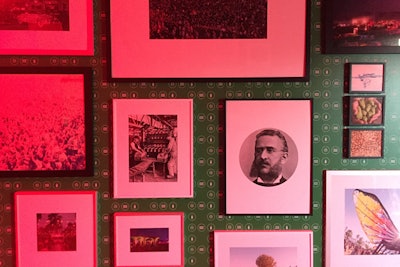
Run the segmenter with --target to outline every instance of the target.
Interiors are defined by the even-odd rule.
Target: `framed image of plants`
[[[312,100],[302,100],[226,100],[226,213],[234,214],[310,214],[311,204],[311,158]],[[276,199],[280,199],[280,205],[274,205]],[[274,114],[274,116],[260,116],[260,114]],[[243,199],[251,199],[254,201],[243,201]]]
[[[231,231],[219,230],[214,232],[214,257],[215,267],[223,267],[228,266],[232,267],[253,266],[302,266],[309,267],[313,266],[313,235],[312,231],[301,230],[299,231],[268,231],[262,230],[240,231]]]
[[[44,266],[57,266],[64,267],[71,266],[71,262],[78,267],[93,267],[97,266],[97,242],[96,223],[97,219],[96,210],[96,192],[92,191],[59,191],[55,192],[43,191],[21,191],[15,193],[15,207],[16,261],[17,265],[22,267],[27,266],[37,267]]]
[[[122,1],[110,0],[111,56],[111,76],[116,79],[131,78],[151,79],[158,78],[164,79],[177,78],[268,78],[302,80],[308,80],[308,0],[288,0],[285,5],[275,1],[253,0],[245,2],[236,1],[214,1],[206,5],[199,2],[180,1],[172,4],[164,0],[128,0]],[[224,9],[224,16],[220,16],[220,11]],[[179,21],[185,21],[184,25],[179,25]],[[134,29],[129,25],[135,25]]]
[[[10,177],[57,176],[91,176],[93,172],[93,160],[92,97],[91,93],[92,79],[92,72],[90,68],[79,67],[75,68],[12,68],[2,67],[0,71],[1,94],[0,103],[0,176]]]
[[[399,177],[400,172],[396,170],[373,170],[369,171],[353,170],[347,171],[329,170],[325,172],[326,184],[326,204],[325,255],[327,267],[359,265],[370,267],[379,265],[386,266],[397,266],[400,262],[399,248],[397,244],[398,228],[398,199],[400,195]]]
[[[113,99],[113,154],[114,198],[147,198],[176,197],[181,198],[193,196],[193,106],[192,99]]]
[[[350,96],[350,112],[349,125],[358,126],[365,125],[376,126],[383,125],[384,119],[384,96],[375,96],[370,95],[366,96]]]
[[[0,55],[62,55],[89,56],[94,54],[93,6],[92,0],[67,0],[40,2],[36,1],[15,1],[7,0],[2,2],[0,7],[2,12],[0,18],[0,39],[3,40],[0,44]]]
[[[163,266],[180,267],[184,267],[183,228],[183,213],[179,212],[174,212],[156,213],[150,212],[144,213],[124,212],[126,213],[118,212],[114,214],[114,261],[116,267],[124,267]]]

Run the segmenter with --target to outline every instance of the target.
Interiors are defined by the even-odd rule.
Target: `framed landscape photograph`
[[[93,4],[91,0],[69,0],[47,1],[26,1],[4,0],[0,2],[0,40],[0,55],[66,55],[89,56],[94,54]]]
[[[358,54],[365,53],[400,53],[400,31],[399,25],[400,19],[398,15],[400,11],[400,2],[392,0],[372,0],[368,1],[356,0],[326,0],[323,7],[325,39],[323,40],[325,53],[337,53],[341,54],[346,53]]]
[[[239,0],[227,1],[211,1],[206,4],[191,0],[180,1],[172,4],[165,0],[110,0],[111,55],[111,76],[116,79],[133,78],[149,79],[154,78],[266,78],[292,80],[308,80],[308,46],[308,21],[309,3],[305,0],[289,0],[284,5],[276,1],[252,0],[244,2]]]
[[[15,206],[16,262],[17,266],[53,266],[66,267],[71,266],[71,262],[78,267],[93,267],[97,266],[96,199],[96,192],[92,191],[61,191],[55,192],[25,191],[15,192],[14,198],[15,200]]]
[[[313,267],[313,232],[304,230],[294,231],[268,231],[262,230],[240,231],[235,231],[219,230],[214,232],[214,267],[223,267],[227,266],[232,267],[255,266],[263,267],[264,266],[296,266]]]
[[[162,213],[150,212],[144,213],[124,212],[126,213],[118,212],[114,214],[114,261],[115,267],[128,267],[161,266],[184,267],[183,228],[183,212],[168,212]]]
[[[113,150],[114,198],[184,198],[193,197],[193,99],[113,99]]]
[[[311,180],[312,176],[311,159],[312,143],[311,139],[312,123],[312,100],[296,100],[226,100],[226,214],[309,214],[311,210]],[[275,205],[278,198],[280,205]],[[252,201],[243,201],[250,198]]]
[[[0,102],[0,176],[4,177],[65,176],[91,176],[93,172],[93,163],[92,94],[92,72],[90,68],[28,68],[22,67],[16,68],[2,67],[0,71],[0,92],[2,96]]]
[[[349,63],[349,93],[382,93],[384,90],[384,63]]]
[[[379,266],[396,266],[400,264],[399,246],[397,237],[400,218],[398,213],[400,193],[400,172],[396,170],[382,170],[360,171],[356,170],[344,171],[329,170],[325,172],[326,184],[326,201],[325,212],[326,216],[325,243],[325,258],[327,267],[360,265],[368,267]]]

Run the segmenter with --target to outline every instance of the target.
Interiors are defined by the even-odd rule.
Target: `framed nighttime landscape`
[[[326,53],[400,53],[400,2],[396,0],[326,0],[324,8],[325,25],[324,26],[325,34],[324,45]]]
[[[235,0],[224,0],[201,2],[193,0],[174,1],[160,0],[110,0],[111,58],[111,76],[116,79],[133,78],[149,79],[156,78],[268,78],[304,80],[308,79],[308,0],[289,0],[283,5],[278,1],[254,0],[245,1]]]
[[[78,176],[89,176],[93,175],[92,110],[92,97],[91,92],[92,70],[88,68],[0,68],[0,92],[1,96],[0,102],[0,177],[30,177],[45,176],[49,177]]]

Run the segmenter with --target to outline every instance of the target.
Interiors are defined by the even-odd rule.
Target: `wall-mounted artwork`
[[[92,72],[90,68],[0,68],[1,96],[0,101],[0,176],[4,177],[61,176],[91,176],[93,172],[93,151],[92,90]]]
[[[20,191],[15,194],[16,260],[17,266],[57,266],[64,267],[71,266],[71,262],[78,267],[93,267],[97,266],[96,211],[96,192],[90,191],[81,192],[65,191],[50,192],[30,191]]]
[[[351,96],[349,106],[350,111],[349,118],[349,125],[383,125],[384,119],[384,96]]]
[[[234,214],[309,214],[311,207],[310,185],[311,181],[311,134],[312,124],[311,120],[312,106],[312,100],[226,100],[226,213]],[[279,205],[275,204],[279,198]]]
[[[137,267],[152,266],[156,267],[161,266],[184,267],[183,231],[183,213],[179,212],[154,213],[150,212],[146,213],[122,212],[118,212],[114,214],[114,258],[116,267]]]
[[[353,128],[348,130],[348,157],[353,158],[383,158],[384,136],[384,129],[380,128]]]
[[[114,197],[121,198],[184,197],[193,197],[193,108],[191,99],[113,99],[113,149]]]
[[[349,67],[349,80],[348,78],[349,86],[349,93],[380,93],[384,92],[384,63],[350,63],[348,67]]]
[[[308,0],[289,0],[284,4],[275,1],[251,0],[244,2],[240,0],[211,2],[207,4],[189,0],[171,2],[164,0],[111,0],[110,5],[111,53],[111,78],[162,78],[271,78],[301,80],[308,80]]]
[[[400,38],[399,27],[398,25],[400,21],[398,14],[400,11],[400,2],[389,0],[372,0],[368,1],[352,0],[328,0],[324,2],[325,35],[324,44],[325,52],[330,53],[399,53],[400,49],[399,42]]]
[[[86,56],[93,55],[94,50],[93,9],[93,3],[89,0],[70,0],[48,1],[22,1],[4,0],[0,6],[1,10],[0,23],[0,55],[67,55]]]
[[[312,231],[264,231],[260,230],[248,231],[229,231],[219,230],[214,232],[214,257],[215,267],[223,267],[228,266],[232,267],[255,266],[261,267],[268,266],[300,266],[309,267],[313,266],[313,235]]]
[[[400,196],[399,176],[400,172],[395,170],[349,171],[335,171],[327,170],[326,175],[326,216],[325,251],[327,267],[360,265],[369,267],[376,266],[397,266],[400,262],[400,247],[398,243],[399,227],[398,204]]]

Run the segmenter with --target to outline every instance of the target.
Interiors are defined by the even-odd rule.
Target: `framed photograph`
[[[400,3],[397,1],[386,0],[382,1],[378,0],[365,1],[355,0],[324,0],[325,36],[324,45],[326,53],[400,53],[400,48],[399,44],[400,36],[398,24],[399,20],[397,13],[400,12]]]
[[[114,189],[113,194],[115,198],[184,198],[193,196],[193,99],[113,99],[113,159]]]
[[[257,230],[247,231],[227,231],[223,230],[214,232],[214,267],[223,267],[228,266],[232,267],[255,266],[261,267],[268,266],[296,266],[313,267],[313,232],[308,230],[292,231],[261,231]]]
[[[311,159],[312,143],[311,138],[312,124],[312,100],[296,100],[226,100],[226,213],[231,214],[309,214],[311,210],[311,184],[312,176]],[[275,204],[279,198],[279,205]]]
[[[6,177],[61,176],[91,176],[93,172],[93,163],[92,94],[92,72],[90,68],[13,68],[5,67],[0,69],[1,96],[0,103],[0,176]]]
[[[14,198],[15,202],[16,252],[16,262],[17,266],[53,266],[66,267],[71,266],[71,262],[78,267],[84,267],[97,266],[96,215],[96,191],[59,191],[55,192],[43,191],[36,191],[34,192],[26,191],[15,192]]]
[[[0,39],[3,40],[0,44],[0,55],[66,55],[89,56],[94,55],[93,3],[89,0],[80,0],[38,1],[20,1],[6,0],[0,3]]]
[[[349,63],[349,93],[382,93],[384,90],[384,64],[382,63],[374,64],[376,63]]]
[[[184,251],[183,242],[184,236],[183,232],[184,216],[183,212],[173,212],[155,213],[151,212],[145,213],[123,212],[114,213],[114,261],[115,267],[130,267],[159,266],[184,267]]]
[[[348,130],[349,139],[348,137],[349,144],[348,147],[348,158],[383,158],[384,138],[384,129],[378,128],[353,128]]]
[[[350,108],[349,125],[383,125],[384,120],[383,115],[384,117],[384,96],[351,96],[350,99]]]
[[[265,78],[290,79],[302,81],[308,80],[308,24],[309,0],[289,0],[283,5],[277,1],[253,0],[244,2],[236,0],[232,1],[211,1],[207,5],[188,0],[171,3],[165,0],[110,0],[111,56],[111,78],[139,78],[144,79],[167,78]],[[226,15],[220,17],[221,11]]]
[[[327,267],[342,266],[364,266],[368,267],[379,266],[398,266],[400,262],[400,249],[397,238],[399,226],[398,201],[400,197],[400,185],[399,181],[400,171],[394,170],[383,170],[361,171],[356,170],[346,171],[333,171],[329,170],[325,172],[326,184],[326,209],[325,258]]]

